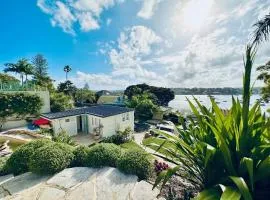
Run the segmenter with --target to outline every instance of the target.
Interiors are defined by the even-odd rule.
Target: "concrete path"
[[[0,199],[9,200],[156,200],[160,190],[152,190],[152,185],[144,181],[137,182],[137,176],[131,175],[126,175],[114,168],[103,168],[97,169],[81,167],[76,168],[68,168],[57,174],[52,177],[44,176],[38,176],[32,173],[28,173],[15,177],[15,178],[4,183],[0,187]]]

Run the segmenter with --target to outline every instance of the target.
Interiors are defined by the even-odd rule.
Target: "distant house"
[[[125,100],[123,96],[114,96],[104,95],[102,96],[98,99],[97,104],[104,104],[117,105],[122,106],[126,104],[124,104],[124,100]]]
[[[94,106],[68,110],[63,112],[43,114],[42,117],[50,121],[52,126],[55,133],[59,133],[60,131],[64,130],[71,136],[79,134],[90,134],[97,135],[97,133],[102,137],[106,137],[111,136],[117,133],[117,131],[122,131],[129,127],[133,132],[134,128],[134,110],[132,109],[118,106],[108,105],[98,105]]]

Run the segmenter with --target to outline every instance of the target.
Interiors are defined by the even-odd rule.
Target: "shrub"
[[[126,151],[117,162],[117,166],[119,170],[127,174],[133,174],[137,175],[139,179],[145,179],[149,178],[152,174],[153,170],[153,165],[146,152],[141,151],[137,151],[131,150],[133,151]]]
[[[132,132],[130,127],[128,127],[123,131],[118,131],[116,135],[113,135],[109,137],[104,138],[102,141],[102,143],[113,143],[117,145],[123,144],[124,143],[129,142],[133,139],[132,136]]]
[[[90,149],[88,147],[84,146],[80,146],[76,148],[75,148],[74,152],[73,150],[74,158],[72,162],[72,166],[77,167],[82,166],[86,166],[86,161],[88,154],[88,153]]]
[[[88,153],[86,161],[87,166],[92,167],[98,167],[107,166],[116,167],[117,160],[121,157],[121,148],[118,146],[114,144],[98,144],[92,147],[91,147]]]
[[[58,142],[63,143],[74,146],[76,144],[74,140],[73,140],[71,136],[68,135],[66,131],[63,130],[58,133],[56,134],[54,133],[50,134],[52,135],[52,139],[54,142]]]
[[[8,174],[8,173],[7,169],[6,164],[8,157],[1,157],[0,160],[0,176],[2,176]]]
[[[58,172],[64,169],[70,165],[74,157],[73,153],[72,152],[72,147],[66,144],[58,143],[51,143],[51,144],[43,146],[43,147],[37,149],[31,157],[31,159],[29,163],[29,168],[32,172],[40,174],[53,174]]]
[[[9,158],[6,163],[6,167],[8,171],[9,172],[15,174],[13,175],[18,175],[25,172],[29,171],[28,163],[29,163],[31,157],[38,148],[42,147],[51,143],[51,141],[46,139],[39,139],[23,145],[16,150]]]

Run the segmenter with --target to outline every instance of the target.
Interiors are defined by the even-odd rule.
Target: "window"
[[[70,122],[70,119],[65,119],[65,122]]]
[[[94,125],[94,118],[92,116],[92,125]]]
[[[125,114],[122,114],[122,121],[125,121]]]
[[[98,125],[98,120],[99,119],[95,118],[95,125]]]
[[[101,119],[99,119],[99,125],[101,125]]]
[[[126,120],[129,120],[129,113],[126,113]]]

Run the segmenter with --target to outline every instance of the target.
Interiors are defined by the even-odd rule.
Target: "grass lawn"
[[[133,141],[129,141],[131,142],[124,143],[120,145],[120,147],[127,150],[130,149],[134,150],[143,151],[147,153],[140,145]],[[154,156],[152,154],[148,153],[150,159],[154,159]]]
[[[153,143],[159,145],[161,145],[164,141],[164,139],[154,137],[150,137],[146,139],[145,139],[142,141],[143,145],[156,151],[159,147],[160,146],[152,146],[151,144]],[[167,157],[170,157],[170,155],[166,150],[162,149],[161,148],[158,152],[161,154],[162,154]],[[166,142],[163,147],[166,148],[173,148],[173,145],[167,142]]]

